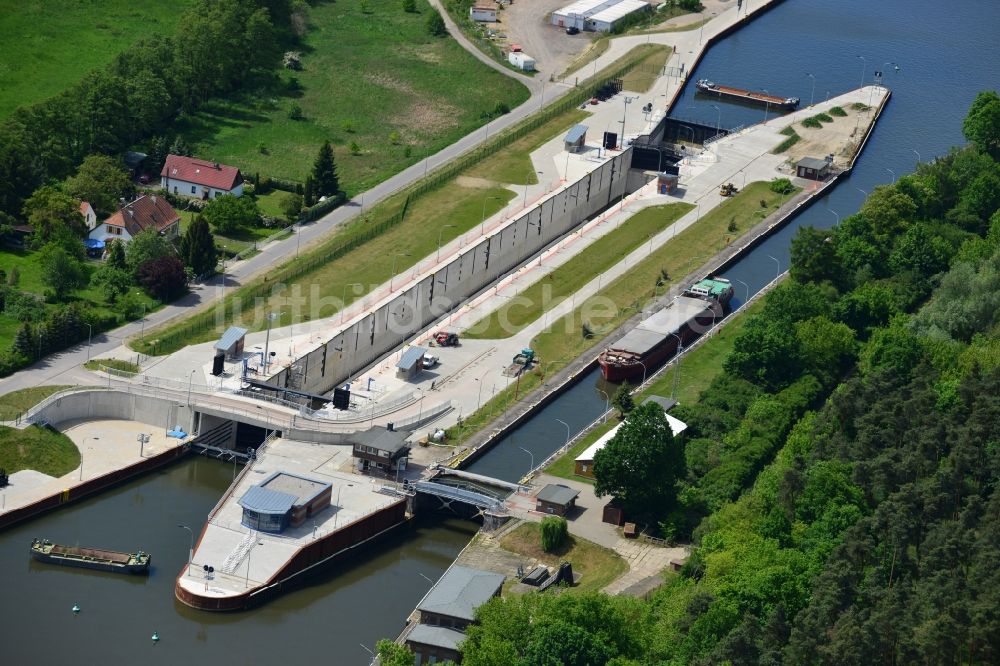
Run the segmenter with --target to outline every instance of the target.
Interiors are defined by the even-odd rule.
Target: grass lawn
[[[302,72],[282,71],[279,82],[267,91],[246,91],[244,98],[210,103],[176,127],[194,147],[197,156],[237,165],[246,173],[259,173],[291,180],[304,180],[324,139],[332,141],[342,186],[351,196],[450,144],[485,122],[485,117],[501,100],[512,109],[529,97],[525,86],[479,62],[453,39],[430,37],[424,24],[431,9],[425,0],[417,0],[417,13],[402,12],[398,0],[368,0],[364,2],[323,2],[310,7],[310,29],[305,38]],[[290,120],[289,111],[293,103],[300,105],[305,119]],[[359,155],[352,154],[350,143],[359,145]]]
[[[261,299],[225,325],[239,325],[262,331],[267,322],[261,313],[267,310],[283,313],[271,325],[278,326],[332,316],[340,310],[339,303],[343,295],[347,304],[362,297],[374,288],[390,280],[394,267],[396,276],[406,272],[418,262],[435,251],[440,236],[443,245],[481,223],[484,201],[488,216],[502,209],[515,196],[514,192],[501,187],[465,186],[452,182],[413,201],[403,221],[345,254],[289,282],[287,291],[270,299]],[[153,354],[153,342],[158,341],[154,353],[170,353],[184,345],[216,339],[224,327],[211,327],[197,335],[176,343],[160,339],[186,322],[147,333],[145,342],[132,341],[133,349]],[[355,219],[343,226],[323,248],[333,248],[354,235],[362,235],[370,228],[372,217],[376,220],[398,202],[389,201],[369,216]],[[216,313],[212,310],[195,315],[214,322]],[[227,308],[232,311],[234,300],[241,298],[238,290],[227,302]],[[406,248],[407,255],[399,255],[400,248]]]
[[[545,471],[546,473],[563,478],[581,482],[593,484],[595,480],[575,474],[575,459],[588,447],[619,423],[617,418],[609,416],[607,422],[599,425],[592,430],[562,456],[554,461]]]
[[[500,413],[515,394],[524,395],[542,383],[545,374],[551,375],[612,331],[654,296],[654,285],[664,269],[674,279],[685,276],[776,209],[784,198],[770,191],[768,182],[751,183],[741,192],[707,213],[694,225],[685,230],[579,306],[575,311],[552,323],[549,328],[532,339],[531,344],[541,362],[535,369],[521,376],[519,388],[512,386],[500,391],[479,409],[464,420],[461,428],[451,427],[448,434],[459,443],[489,423],[495,413]],[[589,339],[582,336],[582,326],[585,322],[594,335]],[[760,200],[765,200],[766,207],[760,207]],[[734,231],[729,231],[730,224],[734,225]]]
[[[620,261],[637,247],[687,213],[694,206],[686,203],[675,203],[644,209],[603,237],[595,241],[581,252],[548,275],[540,279],[497,310],[473,325],[463,334],[469,338],[494,339],[510,337],[573,294],[579,288]]]
[[[105,367],[125,372],[136,373],[140,372],[141,368],[136,364],[128,361],[117,359],[92,359],[84,364],[85,368],[92,371],[100,371]]]
[[[275,189],[265,194],[256,194],[255,199],[259,209],[262,214],[284,220],[285,215],[281,208],[281,201],[291,193]]]
[[[172,34],[183,11],[192,4],[194,0],[174,0],[170,2],[135,2],[131,0],[74,0],[70,2],[18,2],[14,0],[0,0],[0,119],[8,116],[14,109],[52,97],[79,81],[90,70],[104,66],[129,45],[153,34]]]
[[[9,475],[22,470],[34,470],[55,477],[59,477],[80,466],[80,454],[77,448],[69,438],[56,431],[31,425],[24,430],[0,426],[0,468],[4,468]]]
[[[283,226],[270,228],[260,227],[251,227],[224,235],[217,233],[213,227],[212,231],[215,241],[215,245],[219,252],[228,258],[253,247],[258,243],[280,232]],[[193,220],[197,213],[193,211],[179,210],[178,213],[181,219],[180,228],[180,235],[183,235]],[[261,197],[257,197],[258,205],[263,213],[270,215],[261,204]]]
[[[530,160],[530,154],[552,139],[568,130],[573,126],[589,116],[585,111],[573,108],[555,117],[469,169],[463,175],[487,179],[498,183],[525,184],[536,184],[539,180]]]
[[[661,74],[665,64],[672,52],[671,47],[662,45],[654,45],[654,49],[632,70],[623,77],[623,89],[625,90],[643,93],[649,92],[656,80]]]
[[[47,288],[42,280],[42,269],[38,261],[38,252],[12,248],[2,248],[0,252],[0,265],[9,275],[14,267],[18,269],[20,277],[16,289],[34,294],[41,298]],[[89,285],[85,288],[74,292],[66,302],[78,301],[84,303],[88,308],[101,315],[114,314],[119,317],[119,321],[124,321],[111,305],[107,304],[102,289]],[[12,317],[4,313],[0,313],[0,349],[9,349],[21,324]],[[148,311],[152,311],[160,306],[160,302],[152,298],[136,286],[132,291],[138,293],[138,306],[145,304]],[[87,274],[92,274],[100,265],[99,261],[87,260],[83,262]],[[46,308],[50,310],[55,306],[47,303]]]
[[[51,385],[27,388],[0,395],[0,420],[12,420],[19,414],[29,409],[54,393],[71,387],[67,385]]]
[[[551,567],[556,567],[562,562],[572,563],[573,572],[583,575],[578,586],[568,589],[579,592],[598,591],[628,571],[628,563],[614,552],[584,539],[570,535],[566,543],[554,553],[548,553],[542,550],[538,523],[526,522],[501,539],[500,544],[506,550],[535,559]]]

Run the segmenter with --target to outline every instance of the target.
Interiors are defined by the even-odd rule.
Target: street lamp
[[[477,380],[479,383],[478,395],[477,400],[477,412],[481,406],[481,396],[482,392],[483,380],[490,370],[488,370]]]
[[[888,168],[885,168],[886,171],[889,172],[892,177],[892,184],[894,184],[896,179],[896,176],[893,170]]]
[[[222,281],[222,298],[224,302],[225,296],[225,289],[226,263],[227,245],[222,245],[223,252],[222,255],[222,269],[221,273]]]
[[[90,437],[84,437],[81,444],[81,449],[85,447],[85,444],[88,439],[100,441],[100,437],[92,436]],[[81,459],[79,480],[82,481],[83,477],[83,466],[84,464],[83,451],[81,451]]]
[[[836,224],[839,225],[840,221],[840,216],[837,212],[832,209],[828,207],[827,209],[830,213],[834,215],[836,219]]]
[[[140,339],[144,341],[144,325],[147,312],[147,304],[143,302],[143,315],[141,321],[141,328]]]
[[[519,446],[518,448],[523,451],[527,453],[530,457],[530,461],[531,467],[530,465],[529,473],[535,469],[533,455],[533,453],[527,449]]]
[[[913,149],[911,149],[911,152],[914,152],[917,157],[917,160],[918,164],[922,161],[921,158],[920,154],[917,150]]]
[[[352,288],[357,287],[363,287],[364,285],[360,283],[349,283],[345,284],[342,290],[341,309],[341,313],[340,324],[343,324],[344,318],[344,313],[346,309],[347,305],[346,300],[346,291],[348,287]]]
[[[149,442],[150,438],[150,434],[140,433],[137,436],[137,440],[140,444],[140,458],[144,457],[143,456],[143,452],[144,444]]]
[[[867,191],[861,188],[855,188],[860,192],[867,198],[869,195]]]
[[[623,99],[624,102],[622,126],[620,149],[624,150],[625,144],[624,145],[625,138],[627,108],[629,104],[638,99],[638,96],[624,96]]]
[[[555,420],[562,424],[566,429],[566,438],[564,446],[568,446],[571,436],[571,432],[569,424],[562,420],[557,418]]]
[[[745,282],[741,280],[737,279],[734,278],[736,282],[738,282],[744,286],[745,288],[745,298],[744,303],[747,303],[749,300],[749,285]]]
[[[487,201],[492,200],[499,200],[499,197],[495,196],[488,196],[484,197],[482,210],[481,223],[481,236],[485,235],[485,231],[486,209]]]
[[[867,59],[863,56],[859,55],[855,56],[863,62],[861,81],[861,86],[859,87],[864,87],[864,80],[867,63]]]
[[[647,368],[643,362],[641,361],[636,361],[642,366],[643,370],[643,376],[642,381],[640,385],[644,384],[646,380],[647,372]]]
[[[87,356],[87,361],[90,361],[91,346],[92,334],[92,324],[88,323],[88,333]]]
[[[393,290],[393,283],[396,272],[395,266],[396,264],[396,259],[401,256],[409,257],[411,255],[408,253],[395,253],[393,257],[390,282],[390,292],[394,291]]]
[[[814,75],[810,73],[805,74],[812,79],[812,83],[810,99],[810,107],[813,105],[814,99],[815,86],[816,80]]]
[[[779,260],[771,255],[767,255],[768,257],[776,262],[777,269],[776,278],[781,276],[780,275],[781,271],[780,268],[780,264]]]
[[[440,253],[442,237],[443,230],[446,228],[453,228],[457,226],[453,224],[444,224],[439,230],[436,261],[439,263],[440,259]]]
[[[765,110],[764,123],[766,123],[768,118],[769,108],[769,98],[765,98]],[[762,89],[765,94],[769,96],[769,91],[766,89]]]
[[[717,125],[716,130],[717,134],[721,131],[721,108],[717,105],[712,104],[711,107],[717,110],[718,113],[717,118]]]
[[[191,404],[191,396],[193,380],[193,376],[197,370],[194,369],[190,371],[189,378],[189,385],[187,399],[187,405],[190,406]]]
[[[269,363],[269,340],[272,321],[280,317],[284,313],[278,313],[270,312],[266,315],[267,321],[267,327],[265,344],[264,355],[264,374],[267,374]]]
[[[193,530],[189,527],[184,525],[178,524],[177,526],[188,531],[190,535],[189,555],[188,562],[188,575],[190,575],[191,566],[193,558],[193,538],[194,540]]]
[[[246,575],[245,584],[248,589],[249,586],[249,580],[250,564],[252,552],[253,548],[251,547],[247,552],[247,568]],[[264,542],[260,539],[255,545],[263,546]]]
[[[609,394],[600,388],[596,387],[594,388],[604,396],[606,400],[606,404],[604,416],[602,420],[603,423],[606,423],[607,419],[607,415],[610,410],[610,398]]]

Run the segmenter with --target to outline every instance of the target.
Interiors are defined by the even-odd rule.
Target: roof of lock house
[[[137,236],[141,231],[151,228],[161,231],[180,220],[180,216],[163,197],[159,197],[155,195],[144,195],[125,206],[106,220],[103,224],[125,228],[131,236]]]
[[[797,162],[795,166],[800,166],[811,169],[822,170],[830,165],[829,161],[822,159],[810,157],[804,157]]]
[[[231,190],[244,181],[238,168],[195,158],[170,154],[167,157],[160,175],[165,178],[175,179],[221,190]]]
[[[452,565],[431,588],[417,606],[417,610],[471,621],[475,619],[474,611],[479,606],[490,600],[502,586],[506,576],[502,574],[456,565]]]
[[[561,484],[548,484],[537,493],[536,500],[547,502],[561,506],[566,506],[573,502],[580,493],[579,491]]]
[[[357,432],[352,435],[352,442],[358,445],[369,446],[378,450],[394,453],[408,447],[406,440],[412,433],[406,430],[390,430],[381,426],[375,426],[365,431]]]

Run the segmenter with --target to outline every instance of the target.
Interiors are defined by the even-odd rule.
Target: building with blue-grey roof
[[[405,350],[396,366],[397,370],[397,377],[404,379],[410,379],[416,376],[423,368],[423,358],[427,351],[424,347],[414,346]]]
[[[260,483],[250,487],[237,503],[243,508],[242,524],[252,529],[274,533],[279,533],[289,526],[299,526],[309,518],[331,505],[332,484],[277,470]]]
[[[453,564],[431,588],[417,606],[420,624],[413,627],[406,635],[406,644],[414,653],[418,664],[449,660],[460,663],[462,657],[458,646],[465,637],[464,630],[475,621],[475,612],[478,607],[499,596],[506,577],[502,574]]]
[[[564,138],[564,148],[567,152],[576,153],[580,152],[585,148],[586,136],[588,126],[582,124],[578,124],[571,128]]]

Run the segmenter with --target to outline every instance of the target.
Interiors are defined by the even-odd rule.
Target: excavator
[[[725,197],[729,197],[734,195],[740,191],[732,182],[721,185],[719,195]]]

